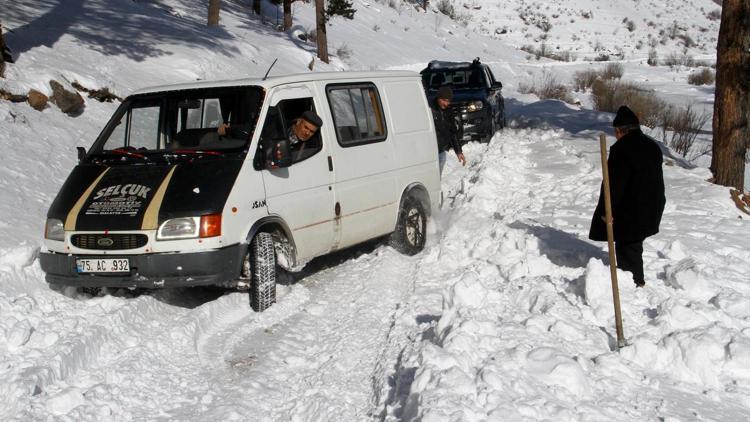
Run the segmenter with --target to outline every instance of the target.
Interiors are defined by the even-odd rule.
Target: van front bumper
[[[42,252],[39,256],[41,268],[46,274],[47,282],[54,285],[84,287],[149,288],[185,287],[204,285],[217,285],[230,286],[235,285],[240,274],[243,258],[248,246],[238,244],[229,247],[204,252],[188,253],[164,253],[133,255],[80,255],[49,252]],[[92,258],[129,258],[130,272],[113,274],[101,273],[78,273],[76,259],[91,259]]]

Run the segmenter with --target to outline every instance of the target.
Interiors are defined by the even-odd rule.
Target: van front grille
[[[136,249],[145,246],[149,240],[146,234],[74,234],[71,239],[72,244],[76,247],[83,249],[108,250],[115,250]]]

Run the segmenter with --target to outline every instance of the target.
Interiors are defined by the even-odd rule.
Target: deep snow
[[[87,100],[85,113],[73,119],[52,106],[39,113],[26,105],[0,101],[0,230],[0,372],[0,420],[496,420],[750,420],[750,244],[747,239],[749,217],[733,206],[727,189],[706,183],[710,174],[701,159],[690,165],[665,148],[667,204],[661,232],[645,242],[646,289],[634,289],[627,273],[618,272],[627,347],[616,350],[606,245],[585,239],[600,184],[598,133],[608,132],[612,115],[591,111],[584,93],[579,107],[516,93],[518,85],[550,72],[568,81],[573,71],[602,65],[582,61],[596,42],[616,53],[618,45],[625,51],[625,79],[642,82],[673,102],[712,106],[712,88],[686,85],[687,68],[647,67],[646,50],[633,47],[679,19],[699,43],[687,51],[697,58],[710,59],[718,24],[705,16],[717,6],[710,0],[671,2],[560,1],[553,5],[515,0],[506,7],[479,1],[455,4],[460,12],[474,14],[466,28],[431,10],[426,13],[397,2],[354,1],[358,11],[353,22],[334,17],[329,32],[332,64],[314,63],[314,71],[375,68],[420,70],[430,59],[484,59],[503,83],[512,127],[497,134],[489,145],[468,144],[466,168],[450,156],[442,184],[446,202],[429,223],[428,247],[416,257],[405,257],[377,241],[315,260],[279,287],[279,302],[261,315],[248,310],[246,294],[210,289],[179,289],[142,293],[116,289],[94,297],[70,289],[50,290],[36,260],[46,210],[75,161],[75,145],[89,145],[117,105]],[[88,88],[108,87],[123,96],[142,86],[200,79],[222,79],[264,73],[274,57],[280,57],[273,73],[305,72],[315,49],[295,36],[312,28],[312,5],[294,2],[295,29],[284,35],[250,16],[245,2],[223,1],[220,28],[204,27],[206,2],[105,0],[22,0],[3,5],[2,23],[14,31],[5,37],[19,58],[0,80],[0,88],[20,94],[33,87],[49,94],[48,80],[77,81]],[[580,52],[578,62],[537,61],[512,47],[533,42],[540,28],[522,24],[516,12],[531,8],[549,16],[576,16],[576,22],[554,17],[549,39]],[[661,57],[681,48],[677,40],[655,45]],[[266,23],[275,23],[275,9],[264,3]],[[628,32],[622,17],[631,15],[639,30]],[[581,18],[581,10],[594,11],[590,19]],[[510,31],[501,36],[492,29],[504,27]]]

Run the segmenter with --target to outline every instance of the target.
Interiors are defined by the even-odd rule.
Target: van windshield
[[[142,158],[155,153],[192,153],[204,151],[227,152],[233,150],[246,150],[255,128],[263,96],[262,88],[244,86],[168,91],[131,97],[122,104],[110,121],[91,150],[90,154],[111,154]]]

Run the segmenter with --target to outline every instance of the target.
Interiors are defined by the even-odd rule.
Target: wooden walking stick
[[[610,190],[610,184],[608,170],[607,156],[606,135],[600,133],[600,142],[601,156],[603,175],[603,187],[605,203],[605,220],[607,233],[611,280],[614,306],[616,329],[618,349],[625,346],[625,341],[623,333],[617,276],[612,214]]]

